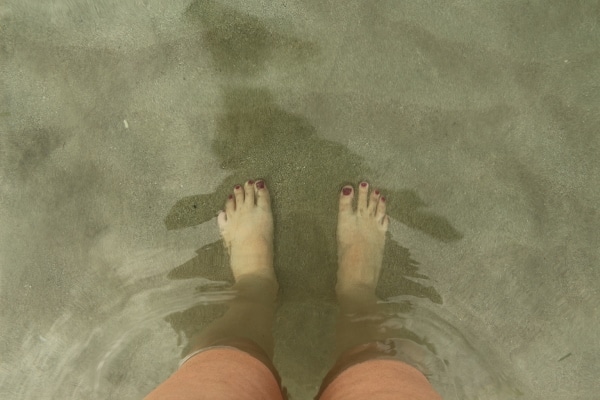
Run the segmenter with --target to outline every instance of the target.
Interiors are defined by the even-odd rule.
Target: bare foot
[[[249,180],[243,185],[235,185],[233,192],[226,201],[225,210],[220,212],[218,216],[218,223],[220,232],[230,256],[231,266],[236,282],[244,275],[251,275],[276,280],[273,267],[273,220],[270,203],[270,196],[263,180],[255,182]]]
[[[336,292],[338,296],[349,295],[359,292],[374,294],[381,270],[385,240],[385,236],[389,223],[389,218],[386,214],[385,198],[381,196],[379,190],[374,190],[369,196],[369,186],[367,182],[362,182],[358,189],[358,197],[356,211],[353,206],[354,190],[351,186],[345,186],[340,194],[337,234],[338,250],[338,265]]]

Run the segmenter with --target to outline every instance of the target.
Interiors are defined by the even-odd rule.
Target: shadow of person
[[[305,118],[289,113],[276,106],[269,92],[264,89],[242,88],[228,88],[225,95],[225,110],[218,118],[216,136],[212,145],[224,168],[233,173],[211,194],[196,195],[182,198],[171,209],[165,220],[168,229],[179,229],[200,224],[212,219],[222,207],[233,186],[250,178],[265,179],[272,194],[275,225],[275,249],[278,278],[285,294],[322,297],[324,293],[331,298],[336,269],[335,232],[337,217],[338,183],[352,182],[356,185],[362,178],[373,174],[361,157],[339,144],[318,138],[313,128]],[[393,191],[380,188],[390,201],[388,208],[390,217],[444,242],[459,240],[462,236],[445,218],[423,210],[425,204],[413,190]],[[386,248],[384,275],[389,268],[401,272],[396,275],[423,278],[416,273],[418,263],[411,259],[406,249],[391,241]],[[439,295],[430,289],[424,291],[421,284],[405,282],[404,287],[411,288],[411,294],[427,297],[437,303],[441,302]],[[197,261],[203,264],[216,257],[212,254],[218,246],[212,246],[199,252]],[[382,279],[382,285],[386,285],[387,279]]]
[[[213,58],[216,70],[224,75],[222,110],[217,115],[212,151],[218,158],[222,167],[231,173],[212,193],[184,197],[175,203],[165,218],[166,229],[173,230],[199,225],[214,218],[235,185],[250,179],[264,179],[271,193],[275,228],[275,267],[282,299],[304,299],[333,302],[337,260],[335,232],[337,221],[338,196],[342,186],[377,177],[360,156],[338,143],[319,138],[315,129],[305,117],[289,112],[278,106],[270,90],[250,85],[250,80],[279,59],[288,63],[306,60],[317,51],[316,45],[281,34],[265,25],[258,18],[225,8],[210,1],[194,1],[186,13],[191,24],[195,24]],[[380,297],[404,294],[425,298],[439,305],[443,299],[434,288],[423,283],[428,277],[418,272],[419,263],[411,258],[409,250],[391,240],[388,235],[381,278],[377,290]],[[388,213],[393,219],[443,242],[458,241],[462,236],[447,219],[427,210],[425,203],[414,190],[389,190],[370,180],[371,185],[379,188],[388,199]],[[221,243],[215,242],[202,247],[194,258],[174,268],[167,276],[172,279],[186,279],[202,277],[217,281],[233,281],[226,253]],[[190,332],[197,329],[184,321],[200,321],[210,312],[198,306],[167,317],[177,331]]]

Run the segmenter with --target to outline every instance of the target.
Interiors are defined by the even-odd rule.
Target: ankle
[[[379,299],[376,297],[375,288],[369,285],[359,284],[344,285],[339,283],[335,287],[338,301],[343,311],[348,312],[369,312],[375,308]]]
[[[278,282],[273,271],[272,270],[259,273],[245,273],[236,278],[236,282],[231,289],[237,291],[238,296],[262,298],[276,298],[279,288]]]

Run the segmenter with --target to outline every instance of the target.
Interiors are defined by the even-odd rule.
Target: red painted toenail
[[[228,196],[228,199],[231,199],[229,200],[233,199],[234,196],[231,194]]]
[[[240,185],[236,185],[235,188],[237,190],[241,189],[241,186]]]
[[[374,193],[375,195],[379,195],[380,193],[380,191],[379,190],[375,190]]]
[[[344,195],[350,195],[352,192],[352,188],[346,187],[342,189],[342,191]]]
[[[385,197],[381,197],[381,201],[384,202],[386,201],[386,198]]]
[[[366,182],[362,182],[361,184],[361,188],[362,186],[363,188],[367,186],[367,183]]]
[[[264,181],[260,181],[256,182],[256,184],[257,188],[262,189],[265,187]]]
[[[249,180],[248,183],[249,185],[253,185],[254,183],[254,181],[253,180]]]

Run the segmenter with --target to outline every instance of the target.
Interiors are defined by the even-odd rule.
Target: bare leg
[[[412,341],[398,338],[403,335],[397,328],[385,329],[386,316],[379,308],[375,290],[381,271],[386,232],[389,224],[389,218],[386,214],[386,199],[376,190],[369,194],[369,183],[363,182],[359,185],[356,208],[353,206],[354,190],[351,186],[345,186],[340,193],[337,235],[338,245],[338,267],[336,291],[341,310],[336,331],[338,360],[324,380],[317,398],[325,400],[384,399],[441,399],[431,386],[422,372],[415,368],[414,359],[419,359],[421,349]]]
[[[285,398],[277,372],[272,364],[273,346],[272,328],[276,295],[279,289],[273,269],[273,220],[270,205],[269,193],[262,181],[248,181],[243,186],[237,185],[226,202],[225,209],[218,216],[219,229],[230,257],[232,271],[236,282],[232,288],[237,292],[235,298],[230,301],[228,311],[191,340],[189,354],[183,361],[179,369],[147,396],[147,400],[170,399],[193,400],[212,398],[235,399],[248,398],[281,400]]]
[[[337,234],[338,248],[338,267],[336,291],[341,310],[341,314],[338,323],[337,335],[338,355],[360,344],[371,342],[382,338],[378,331],[381,320],[377,314],[377,300],[375,290],[380,274],[386,233],[389,223],[389,218],[386,214],[386,199],[375,189],[369,196],[369,188],[366,182],[359,184],[356,209],[353,204],[354,190],[351,186],[345,186],[340,194]]]
[[[357,361],[377,357],[400,359],[424,371],[425,349],[410,340],[400,339],[406,334],[392,324],[384,324],[388,319],[379,305],[375,292],[381,271],[386,232],[389,225],[389,218],[386,214],[386,200],[377,189],[369,193],[369,186],[366,181],[359,184],[356,208],[353,204],[355,190],[350,186],[345,186],[340,193],[337,234],[338,246],[338,267],[336,291],[341,310],[336,333],[338,355],[355,356]]]
[[[263,181],[248,181],[243,185],[237,185],[226,201],[225,208],[218,216],[218,223],[221,235],[230,257],[232,271],[236,282],[232,289],[237,292],[235,298],[230,301],[228,310],[222,317],[215,321],[192,340],[190,353],[210,346],[226,344],[235,346],[252,353],[248,348],[248,343],[255,343],[271,359],[273,355],[273,342],[272,329],[278,285],[273,268],[273,221],[268,190]]]

